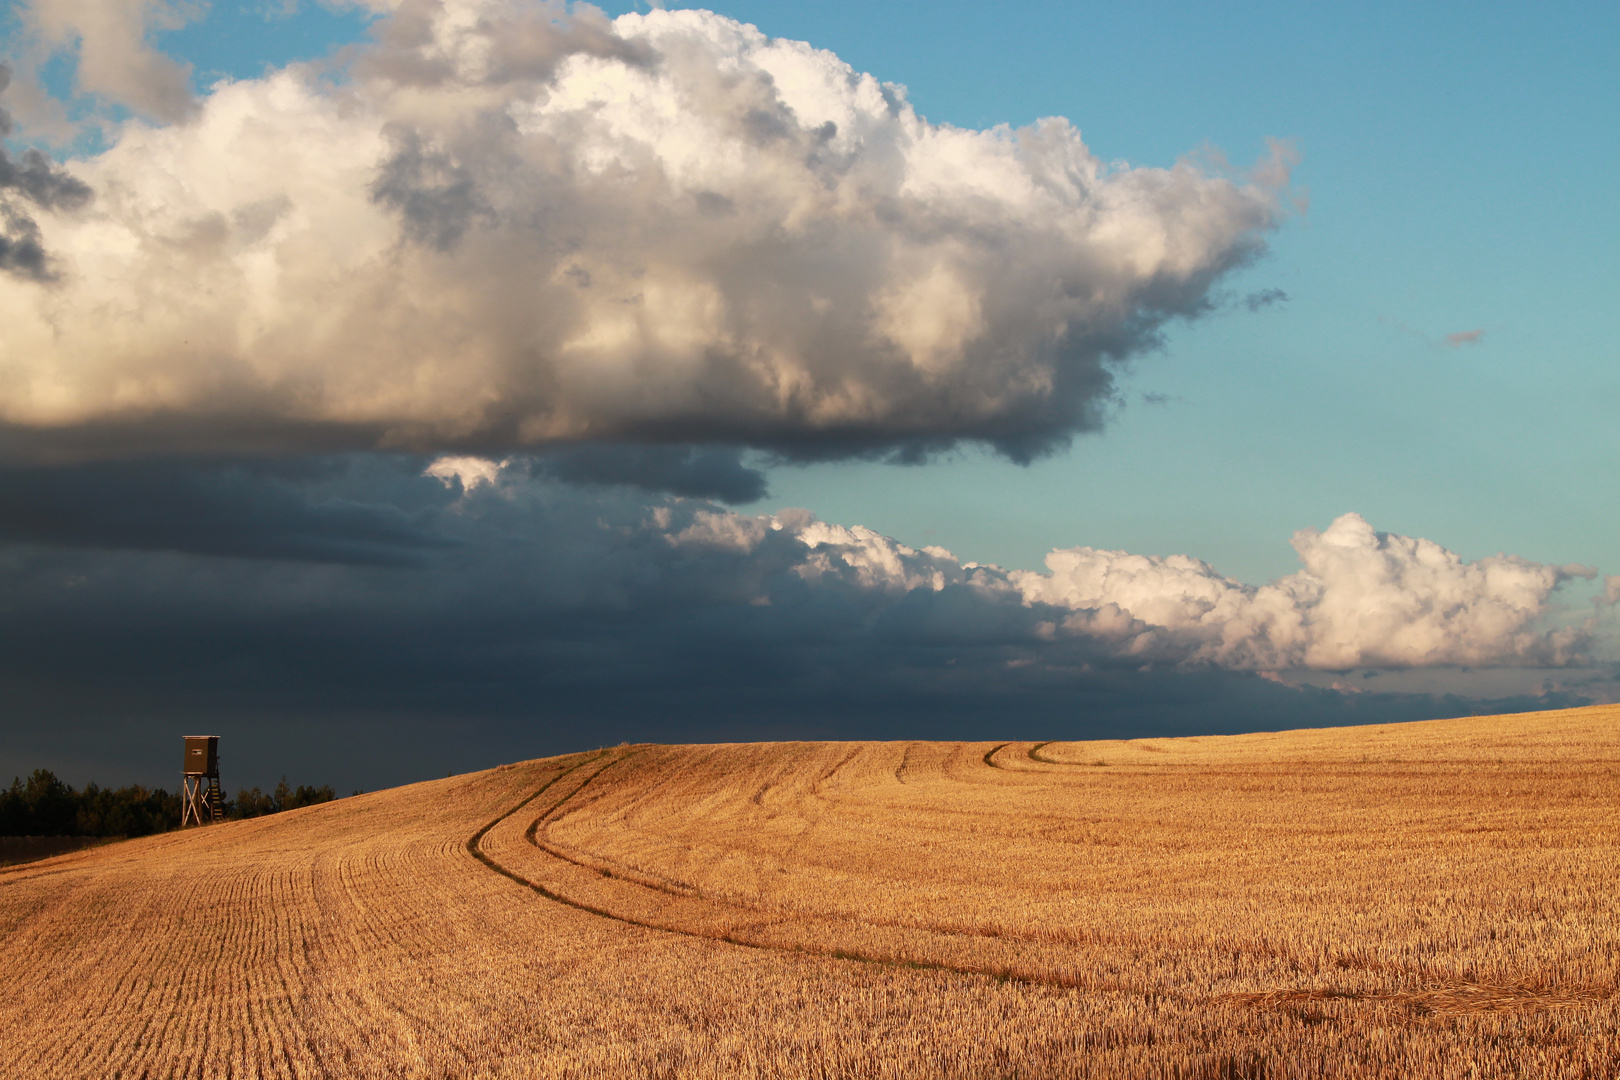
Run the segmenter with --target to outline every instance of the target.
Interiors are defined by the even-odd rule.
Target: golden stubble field
[[[258,819],[128,842],[0,871],[0,1077],[1608,1077],[1620,1075],[1620,706],[1537,714],[1245,736],[1085,743],[816,743],[625,747],[507,766]]]

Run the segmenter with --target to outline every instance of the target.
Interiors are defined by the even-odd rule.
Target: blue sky
[[[1438,538],[1470,558],[1505,550],[1540,559],[1620,566],[1620,505],[1609,495],[1620,459],[1612,422],[1620,397],[1620,309],[1608,299],[1620,274],[1620,206],[1609,179],[1620,170],[1620,12],[1608,4],[1253,4],[1009,5],[989,14],[981,5],[830,5],[741,5],[730,12],[779,34],[801,36],[908,88],[929,118],[973,126],[1068,115],[1102,157],[1162,165],[1209,142],[1240,163],[1256,157],[1268,136],[1295,141],[1311,209],[1276,235],[1271,256],[1229,284],[1234,293],[1281,287],[1290,302],[1257,314],[1232,311],[1172,330],[1165,353],[1138,361],[1130,389],[1172,399],[1157,408],[1135,396],[1105,435],[1079,438],[1072,453],[1024,470],[974,460],[922,479],[862,465],[773,479],[779,496],[895,532],[1035,566],[1047,546],[1079,542],[1148,552],[1191,552],[1253,582],[1292,568],[1287,534],[1353,508],[1384,529]],[[1442,348],[1446,333],[1485,329],[1477,347]]]
[[[1282,139],[1299,154],[1285,214],[1259,260],[1216,279],[1201,315],[1166,322],[1162,347],[1141,352],[1120,373],[1102,430],[1078,430],[1068,448],[1023,466],[970,441],[917,466],[851,457],[810,464],[780,463],[769,449],[743,446],[743,463],[765,471],[770,494],[736,508],[745,517],[807,507],[825,522],[865,526],[909,546],[942,545],[960,559],[1038,571],[1051,549],[1084,546],[1155,556],[1189,554],[1253,586],[1293,573],[1301,565],[1288,537],[1355,512],[1381,532],[1429,539],[1469,561],[1505,553],[1535,564],[1581,564],[1620,575],[1620,507],[1612,493],[1620,462],[1613,420],[1620,403],[1617,308],[1620,147],[1620,13],[1613,4],[1081,4],[828,3],[732,3],[714,9],[776,37],[805,41],[884,81],[905,85],[910,103],[930,122],[974,129],[1066,116],[1094,154],[1122,169],[1225,156],[1237,176]],[[197,509],[203,539],[175,540],[133,510],[22,529],[73,551],[134,548],[212,559],[251,533],[219,506],[262,520],[267,505],[325,514],[332,498],[374,512],[338,541],[266,540],[264,558],[407,565],[423,551],[497,541],[462,536],[435,480],[413,488],[383,466],[353,460],[279,473],[200,472],[172,450],[139,485]],[[221,79],[253,80],[289,63],[365,52],[376,16],[355,6],[217,0],[178,28],[152,27],[150,43],[190,69],[198,101]],[[81,127],[33,130],[15,89],[6,102],[20,120],[11,146],[46,145],[87,160],[117,140],[131,109],[111,99],[73,98],[74,52],[28,50],[28,4],[8,7],[11,66],[36,71]],[[26,517],[53,486],[95,500],[131,479],[94,462],[61,483],[31,471],[19,483]],[[1606,585],[1602,577],[1569,580],[1544,597],[1543,624],[1579,624]],[[1500,653],[1519,675],[1481,678],[1473,700],[1527,708],[1533,699],[1510,697],[1543,678],[1523,650]],[[1451,692],[1469,666],[1453,659],[1403,675],[1402,692]],[[1035,692],[1004,672],[1027,659],[995,652],[983,704]],[[1470,710],[1467,688],[1458,699],[1389,697],[1384,716]],[[1182,694],[1137,681],[1124,690],[1086,686],[1096,700],[1165,702]],[[593,458],[534,465],[540,486],[596,472]],[[208,623],[201,591],[165,616],[183,637]],[[376,669],[358,648],[346,699],[361,712]],[[1307,705],[1270,699],[1257,724],[1298,722]],[[1614,663],[1610,624],[1598,623],[1585,665]],[[532,495],[571,522],[591,517],[573,495]],[[714,729],[690,719],[682,732],[747,732],[739,706]],[[639,511],[610,494],[599,519],[630,522]],[[183,690],[193,702],[215,701],[217,671]],[[109,625],[154,602],[125,593]],[[470,476],[450,471],[442,486],[471,500]],[[395,610],[354,601],[357,625]],[[1234,662],[1232,679],[1252,678],[1261,661]],[[1248,703],[1249,682],[1214,693]],[[829,660],[858,698],[861,677]],[[68,710],[79,724],[97,708],[82,702]],[[791,717],[771,731],[809,731]],[[1296,678],[1325,687],[1341,674]],[[647,7],[606,5],[609,17]],[[9,468],[41,468],[35,454]],[[92,566],[60,572],[95,579]],[[484,713],[507,715],[504,696]]]

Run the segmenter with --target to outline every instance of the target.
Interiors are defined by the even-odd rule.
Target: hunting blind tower
[[[224,810],[218,767],[218,735],[184,737],[182,828],[190,823],[201,824],[223,820]]]

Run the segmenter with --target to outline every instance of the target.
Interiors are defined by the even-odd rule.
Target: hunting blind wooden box
[[[183,736],[185,754],[183,771],[184,775],[203,776],[216,776],[218,772],[218,736]]]

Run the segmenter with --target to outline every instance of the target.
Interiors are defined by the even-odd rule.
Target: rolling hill
[[[1620,1076],[1620,706],[1559,712],[1243,736],[1079,743],[799,743],[621,747],[517,764],[254,819],[111,845],[0,871],[0,938],[8,972],[0,1012],[0,1075],[11,1077],[1466,1077]]]

